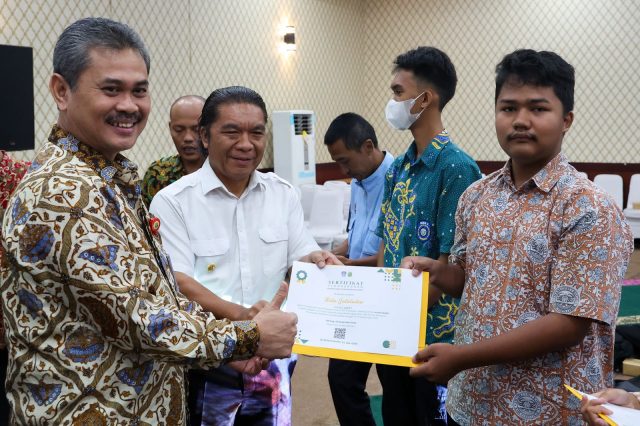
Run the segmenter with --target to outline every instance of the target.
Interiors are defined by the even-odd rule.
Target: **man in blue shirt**
[[[383,240],[379,249],[378,266],[399,267],[403,257],[419,254],[447,263],[455,232],[455,213],[459,197],[469,185],[481,177],[480,171],[473,159],[453,143],[442,122],[442,110],[455,93],[457,78],[454,66],[444,52],[432,47],[420,47],[397,56],[391,88],[393,97],[386,106],[385,115],[390,125],[399,130],[410,130],[414,139],[406,152],[394,161],[387,171],[384,195],[377,233]],[[446,412],[444,406],[447,389],[428,382],[421,378],[411,378],[407,367],[378,366],[378,373],[383,389],[382,413],[385,426],[402,425],[446,425]],[[451,342],[454,334],[453,323],[459,301],[430,285],[426,343]]]
[[[325,135],[324,141],[333,160],[337,162],[343,172],[351,178],[351,201],[348,228],[349,234],[348,239],[333,251],[345,265],[360,266],[377,266],[377,253],[381,240],[375,233],[378,222],[382,199],[386,172],[393,161],[393,155],[379,150],[376,134],[371,124],[362,117],[354,113],[346,113],[337,117],[330,125]],[[358,426],[375,426],[368,397],[365,389],[371,363],[330,359],[328,377],[334,405],[341,425]]]

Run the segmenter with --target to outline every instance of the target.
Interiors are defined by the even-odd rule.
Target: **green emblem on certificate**
[[[306,271],[302,270],[299,270],[296,274],[297,282],[300,284],[304,284],[306,279],[308,275]]]

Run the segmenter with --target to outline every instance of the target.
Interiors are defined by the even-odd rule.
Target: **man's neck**
[[[189,174],[194,172],[201,168],[205,160],[204,156],[202,158],[196,161],[185,161],[184,159],[180,158],[183,168],[184,169],[186,174]]]
[[[238,198],[242,197],[241,196],[249,185],[253,173],[245,180],[241,181],[230,179],[223,175],[219,173],[211,166],[214,173],[218,178],[222,184],[229,192],[233,194]]]
[[[65,132],[71,135],[83,144],[93,149],[99,153],[108,160],[113,162],[117,156],[119,152],[117,151],[106,151],[100,147],[95,146],[93,140],[92,142],[89,138],[85,138],[83,134],[80,130],[75,128],[70,124],[66,118],[59,116],[56,125]]]
[[[364,180],[368,178],[374,174],[378,169],[382,163],[384,159],[386,154],[383,152],[377,149],[376,148],[373,152],[373,166],[369,174],[364,178],[361,180]]]
[[[439,111],[437,113],[433,113],[425,116],[421,116],[418,121],[417,120],[411,128],[412,134],[416,143],[416,158],[420,157],[433,138],[444,130],[444,128]]]
[[[233,194],[238,198],[240,198],[248,186],[249,182],[250,179],[245,180],[247,181],[241,182],[236,181],[226,182],[222,181],[223,184],[228,191]]]
[[[540,167],[534,167],[534,168],[526,166],[519,166],[512,163],[511,172],[511,177],[515,187],[518,189],[527,181],[537,174],[541,169]]]
[[[511,174],[512,180],[516,188],[520,189],[522,185],[538,173],[548,165],[559,152],[551,158],[545,160],[541,162],[531,163],[522,164],[517,162],[511,161]]]

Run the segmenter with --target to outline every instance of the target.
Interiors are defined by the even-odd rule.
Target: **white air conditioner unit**
[[[295,186],[311,183],[316,184],[315,159],[315,148],[316,120],[314,112],[303,110],[292,110],[290,111],[276,111],[272,112],[273,135],[274,172]]]

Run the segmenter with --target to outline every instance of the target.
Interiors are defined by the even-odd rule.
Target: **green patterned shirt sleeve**
[[[162,158],[151,163],[144,176],[141,187],[143,199],[148,208],[153,198],[160,190],[181,178],[186,174],[179,156],[176,155]]]

